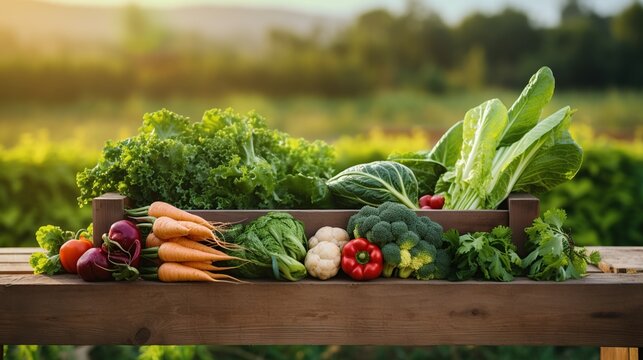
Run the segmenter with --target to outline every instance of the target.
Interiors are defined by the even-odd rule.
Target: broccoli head
[[[449,273],[450,257],[444,247],[450,243],[443,240],[443,227],[426,216],[418,216],[414,211],[399,203],[387,202],[377,207],[365,206],[356,214],[349,219],[347,231],[356,238],[365,237],[371,242],[377,245],[382,249],[384,260],[384,276],[390,277],[396,274],[404,279],[413,276],[419,279],[432,279],[445,278]]]
[[[394,243],[389,243],[384,246],[381,249],[383,257],[384,263],[383,275],[386,277],[390,277],[393,276],[394,271],[400,263],[402,261],[401,256],[401,252],[399,246]]]

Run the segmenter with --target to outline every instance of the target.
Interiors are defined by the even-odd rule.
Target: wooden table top
[[[148,281],[97,283],[84,282],[74,275],[45,276],[32,274],[27,260],[35,248],[0,248],[0,344],[256,344],[447,345],[570,345],[643,347],[643,248],[627,247],[596,247],[604,257],[600,269],[592,266],[586,278],[561,282],[537,282],[522,277],[508,283],[473,281],[458,282],[379,279],[369,282],[355,282],[345,277],[327,281],[305,280],[297,282],[255,281],[245,284],[180,283],[168,284]]]

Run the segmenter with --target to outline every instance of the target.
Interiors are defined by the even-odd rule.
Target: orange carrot
[[[210,262],[184,262],[181,264],[197,269],[207,271],[221,271],[228,270],[236,268],[237,267],[221,267],[215,266]]]
[[[227,255],[218,255],[189,248],[183,246],[173,242],[165,242],[158,247],[158,258],[163,261],[172,262],[191,262],[195,261],[199,262],[204,261],[208,261],[212,262],[216,261],[235,260],[240,260],[239,258]],[[141,253],[144,253],[152,249],[146,249]]]
[[[236,249],[240,247],[236,244],[232,244],[221,240],[215,235],[213,231],[199,224],[187,221],[177,221],[182,225],[189,229],[189,232],[187,236],[189,239],[197,241],[210,241],[219,246],[226,249]]]
[[[207,273],[179,263],[169,262],[165,262],[158,267],[158,280],[165,282],[172,282],[195,281],[201,281],[212,282],[217,280],[213,278]]]
[[[147,248],[153,247],[157,247],[161,245],[164,241],[155,236],[153,232],[150,232],[147,237],[146,239],[145,246]]]
[[[178,221],[181,220],[186,221],[190,221],[201,225],[209,229],[214,229],[214,226],[204,219],[198,216],[177,208],[170,204],[160,201],[156,201],[149,206],[148,213],[151,216],[157,217],[166,216]]]
[[[226,274],[214,273],[207,271],[205,272],[213,279],[225,282],[230,282],[247,283],[232,276]]]
[[[223,252],[212,248],[206,245],[204,245],[196,241],[191,240],[184,238],[175,238],[167,240],[173,242],[185,247],[217,255],[224,255],[222,256],[228,255]]]
[[[211,239],[213,240],[218,239],[211,229],[197,223],[189,221],[178,221],[178,223],[187,228],[189,231],[187,235],[188,238],[199,241],[202,240]]]
[[[163,216],[156,219],[153,224],[152,231],[155,235],[157,237],[162,240],[176,237],[185,236],[189,234],[189,229],[177,221],[173,219],[168,217]]]

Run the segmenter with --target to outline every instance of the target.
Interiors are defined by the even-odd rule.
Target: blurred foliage
[[[595,135],[590,127],[583,126],[574,128],[574,135],[585,149],[583,164],[573,181],[558,186],[555,190],[541,196],[541,209],[564,208],[568,213],[568,222],[574,242],[581,245],[616,245],[643,246],[643,217],[635,215],[640,213],[639,207],[643,202],[643,133],[639,132],[635,142],[622,142]]]
[[[75,173],[95,163],[98,156],[97,150],[88,150],[82,139],[71,139],[57,144],[50,141],[46,133],[42,132],[36,135],[24,135],[17,146],[7,150],[0,148],[0,215],[0,246],[37,246],[34,235],[38,227],[45,224],[54,224],[73,231],[87,226],[91,221],[91,208],[79,209],[73,200],[80,195],[75,182]]]
[[[296,95],[354,96],[401,88],[437,93],[493,86],[519,88],[541,65],[549,65],[556,75],[557,85],[566,89],[620,87],[639,88],[643,82],[643,68],[639,63],[643,54],[643,4],[635,1],[615,15],[603,17],[581,6],[575,1],[568,1],[562,10],[562,20],[559,25],[547,28],[534,26],[526,13],[511,8],[494,14],[472,13],[456,25],[447,25],[437,13],[426,8],[418,1],[408,1],[406,11],[394,12],[384,9],[374,9],[361,14],[340,29],[312,30],[308,35],[278,28],[270,31],[263,46],[252,51],[219,43],[197,34],[172,31],[156,19],[153,12],[131,5],[123,8],[120,43],[114,44],[91,44],[90,52],[80,44],[50,44],[44,49],[20,44],[19,35],[0,28],[0,83],[13,85],[0,88],[0,103],[27,102],[68,102],[85,98],[122,99],[135,95],[164,99],[172,96],[203,97],[242,92],[269,94],[273,96]]]
[[[306,345],[288,346],[278,346],[111,346],[88,346],[80,347],[83,357],[86,353],[88,359],[97,360],[117,359],[124,360],[246,360],[250,359],[263,360],[278,360],[295,359],[299,360],[352,359],[369,359],[394,360],[399,359],[472,360],[504,360],[519,359],[542,360],[556,359],[563,360],[581,359],[592,360],[599,358],[599,349],[588,347],[555,347],[551,346],[533,347],[503,346],[442,346],[420,347],[388,346],[310,346]],[[80,359],[81,355],[73,352],[73,346],[8,346],[6,360],[23,359]]]
[[[87,99],[69,104],[7,104],[0,107],[0,146],[13,147],[22,133],[32,132],[36,129],[46,129],[52,141],[63,141],[70,137],[87,139],[87,144],[91,149],[100,150],[106,140],[125,138],[134,134],[141,123],[141,114],[163,108],[167,108],[195,119],[201,119],[204,109],[232,107],[241,113],[255,110],[267,118],[269,126],[285,131],[295,136],[311,139],[321,139],[332,142],[340,135],[354,135],[369,132],[371,128],[378,127],[387,133],[404,133],[414,129],[427,130],[435,139],[454,123],[459,120],[467,110],[491,98],[498,98],[505,103],[510,103],[518,96],[518,92],[494,88],[473,91],[433,94],[410,90],[398,91],[385,91],[375,94],[350,98],[329,98],[306,96],[279,98],[248,94],[235,94],[212,98],[187,98],[179,97],[166,100],[137,97],[122,100],[97,100]],[[643,91],[616,89],[600,91],[567,91],[559,89],[544,113],[548,114],[564,106],[571,105],[579,110],[574,116],[574,123],[589,125],[600,133],[608,132],[612,137],[633,138],[637,128],[643,128]]]

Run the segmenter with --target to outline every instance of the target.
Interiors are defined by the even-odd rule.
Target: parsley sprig
[[[562,228],[567,217],[565,211],[560,208],[546,211],[542,218],[537,218],[531,227],[525,229],[529,239],[526,245],[529,254],[523,261],[523,267],[527,272],[528,277],[535,280],[549,280],[562,281],[570,279],[578,279],[586,275],[587,263],[596,264],[600,261],[600,254],[595,251],[588,255],[584,247],[576,247],[570,234]]]

